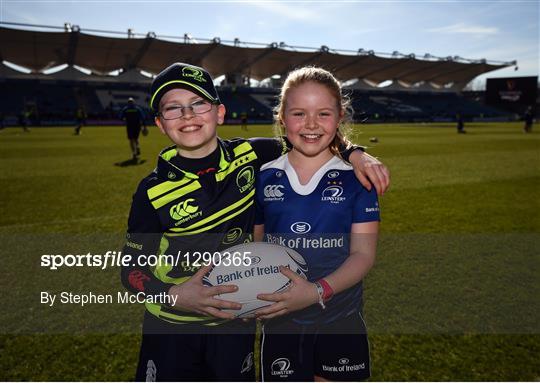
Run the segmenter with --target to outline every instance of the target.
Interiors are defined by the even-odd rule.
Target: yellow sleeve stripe
[[[255,192],[254,188],[244,197],[240,200],[217,212],[207,218],[200,221],[188,227],[184,228],[171,228],[168,234],[173,233],[185,232],[189,231],[191,232],[196,229],[200,227],[210,223],[229,213],[234,210],[243,206],[243,205],[250,206],[253,204],[253,199]],[[211,226],[214,227],[218,224]],[[246,209],[244,208],[242,211]],[[220,223],[224,221],[222,220]]]
[[[255,152],[251,152],[241,157],[234,160],[226,170],[215,174],[216,181],[220,182],[224,180],[229,174],[235,171],[238,167],[246,165],[248,163],[253,161],[257,159],[257,154],[256,156]]]
[[[167,276],[167,272],[168,273],[173,269],[173,265],[161,265],[161,267],[157,266],[153,272],[154,275],[159,279],[165,283],[180,284],[186,282],[189,278],[190,280],[190,276],[185,277],[173,278]]]
[[[159,318],[170,323],[179,324],[179,325],[192,323],[196,323],[200,325],[209,326],[216,326],[224,323],[227,320],[220,320],[216,318],[212,317],[199,317],[203,319],[199,319],[198,317],[191,317],[179,316],[174,314],[161,312]]]
[[[148,311],[155,316],[165,320],[169,320],[175,323],[212,322],[210,323],[204,323],[210,325],[218,324],[221,322],[216,322],[216,318],[208,316],[202,316],[194,313],[194,316],[179,315],[175,314],[162,310],[161,305],[152,303],[145,303],[145,306]]]
[[[166,151],[167,152],[162,153],[161,157],[168,161],[170,161],[173,157],[177,155],[177,148],[175,147],[173,147]]]
[[[172,278],[165,275],[161,277],[161,280],[166,283],[179,284],[186,282],[190,277]]]
[[[239,210],[227,216],[219,221],[212,224],[193,231],[180,233],[169,233],[166,235],[173,236],[184,236],[196,234],[204,232],[209,230],[237,216],[246,210],[255,203],[252,201]]]
[[[152,200],[176,188],[178,188],[194,180],[186,178],[181,179],[183,180],[172,182],[174,181],[165,181],[160,184],[148,189],[147,193],[150,200]]]
[[[233,150],[235,157],[236,157],[249,151],[252,150],[252,146],[248,143],[250,142],[244,142],[233,149]]]
[[[155,209],[158,209],[167,204],[179,198],[200,188],[201,188],[201,184],[196,180],[188,185],[179,189],[173,191],[168,194],[153,201],[150,201]]]

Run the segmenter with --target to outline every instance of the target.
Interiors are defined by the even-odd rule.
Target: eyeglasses
[[[204,100],[198,100],[187,106],[172,105],[165,107],[162,111],[158,113],[163,119],[168,120],[172,120],[180,118],[184,116],[186,112],[185,111],[186,109],[195,114],[203,114],[211,110],[213,104]]]

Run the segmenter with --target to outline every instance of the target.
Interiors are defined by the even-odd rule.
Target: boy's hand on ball
[[[223,312],[222,309],[227,309],[238,310],[242,307],[240,303],[215,298],[216,295],[234,292],[238,289],[236,285],[224,285],[208,287],[203,284],[203,277],[212,269],[212,265],[201,267],[190,279],[183,283],[174,286],[169,289],[169,295],[177,295],[177,300],[174,307],[180,309],[198,313],[204,315],[208,315],[222,319],[234,319],[235,315],[231,313]]]
[[[259,294],[256,298],[276,303],[256,311],[255,314],[258,319],[269,319],[290,313],[304,308],[318,302],[318,294],[315,284],[308,281],[293,271],[286,267],[280,266],[280,272],[290,279],[291,283],[285,291],[277,293],[265,294]]]

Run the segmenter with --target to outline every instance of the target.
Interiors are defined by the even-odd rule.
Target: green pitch
[[[392,188],[381,198],[382,218],[377,264],[365,280],[365,317],[370,334],[373,380],[538,380],[540,376],[539,284],[540,266],[540,126],[530,135],[522,134],[521,123],[466,124],[467,134],[458,135],[453,124],[354,125],[351,138],[354,142],[370,146],[368,152],[380,157],[391,170]],[[105,270],[45,270],[39,266],[39,255],[76,251],[109,249],[112,243],[120,248],[132,195],[140,179],[154,169],[157,152],[169,142],[153,127],[148,137],[141,137],[142,163],[133,164],[123,127],[84,127],[81,137],[72,135],[72,128],[32,128],[30,134],[14,127],[0,131],[0,255],[1,274],[0,380],[132,380],[139,347],[139,329],[143,308],[135,305],[56,310],[39,304],[39,291],[81,290],[120,291],[118,267]],[[271,126],[250,126],[248,133],[235,126],[224,126],[219,131],[220,137],[271,136]],[[369,143],[369,137],[378,137],[378,143]]]

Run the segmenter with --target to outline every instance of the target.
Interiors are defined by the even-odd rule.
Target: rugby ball
[[[240,303],[243,307],[239,310],[223,310],[232,313],[239,318],[248,316],[258,309],[273,303],[257,299],[257,295],[261,293],[270,293],[284,291],[289,285],[291,281],[278,270],[281,265],[289,268],[302,277],[306,279],[307,264],[301,255],[294,250],[280,245],[261,242],[252,242],[235,246],[220,252],[221,258],[219,262],[214,261],[215,266],[204,278],[204,282],[207,286],[234,285],[238,286],[238,290],[232,293],[222,294],[216,297],[223,299]]]

